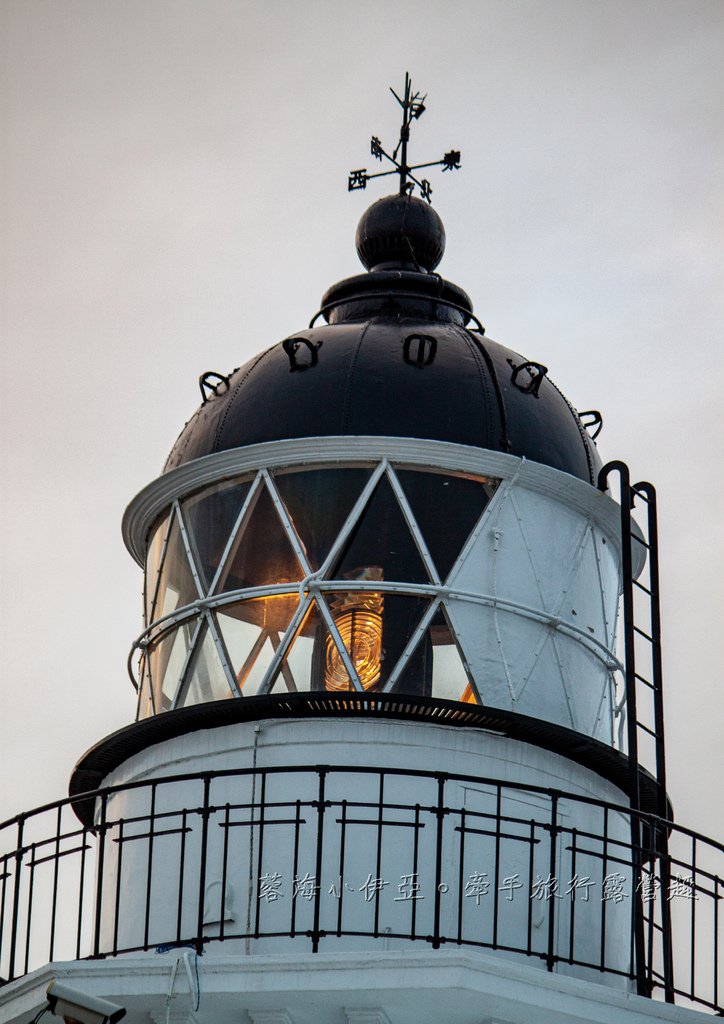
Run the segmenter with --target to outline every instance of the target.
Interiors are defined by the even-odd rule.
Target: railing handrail
[[[101,787],[46,803],[0,822],[0,832],[41,814],[64,807],[73,807],[78,804],[130,790],[153,786],[218,778],[249,775],[330,771],[341,773],[377,775],[381,772],[392,775],[421,777],[435,779],[442,777],[451,782],[467,782],[479,785],[503,785],[508,788],[571,800],[632,816],[644,823],[655,825],[670,832],[675,831],[708,845],[724,853],[723,843],[678,823],[650,812],[633,809],[626,805],[576,793],[556,787],[544,787],[532,783],[503,780],[490,776],[482,776],[432,770],[379,766],[320,764],[253,766],[242,768],[216,769],[147,778]]]

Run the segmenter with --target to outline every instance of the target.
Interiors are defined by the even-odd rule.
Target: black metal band
[[[439,296],[420,292],[391,289],[386,291],[378,291],[362,292],[334,299],[325,303],[311,319],[308,329],[312,329],[320,316],[327,318],[327,314],[333,309],[341,305],[346,305],[357,302],[389,298],[394,299],[400,298],[424,302],[449,308],[461,314],[464,319],[464,325],[471,320],[475,325],[477,330],[481,335],[485,335],[485,328],[472,311],[464,306]]]
[[[108,774],[130,757],[162,741],[202,729],[221,727],[240,722],[273,719],[333,717],[345,720],[368,717],[413,720],[449,726],[483,729],[518,739],[562,755],[603,777],[627,793],[629,784],[629,762],[624,755],[605,744],[564,727],[505,710],[457,702],[405,695],[311,691],[307,693],[257,696],[206,703],[172,711],[134,723],[104,739],[85,754],[74,769],[69,786],[70,797],[100,788]],[[644,769],[640,769],[641,811],[657,813],[658,808],[656,782]]]

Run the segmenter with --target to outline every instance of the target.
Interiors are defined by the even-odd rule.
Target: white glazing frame
[[[209,588],[205,590],[195,558],[183,510],[183,499],[175,499],[168,516],[151,605],[152,612],[158,599],[158,587],[174,522],[178,523],[184,549],[198,593],[197,599],[151,622],[134,643],[129,660],[137,649],[145,652],[183,623],[195,620],[196,624],[185,657],[171,709],[175,708],[183,694],[192,661],[200,643],[205,624],[210,633],[230,688],[230,696],[242,696],[224,641],[211,612],[239,602],[282,594],[299,594],[300,601],[257,691],[259,695],[270,691],[308,613],[316,605],[355,690],[365,692],[324,595],[344,591],[367,591],[400,594],[431,599],[430,604],[405,647],[384,687],[374,692],[388,692],[392,689],[440,607],[444,606],[447,593],[395,469],[385,457],[375,467],[367,460],[345,464],[345,468],[371,468],[370,476],[348,514],[323,563],[316,571],[311,568],[303,546],[271,475],[265,466],[257,470],[232,528]],[[400,581],[378,581],[325,578],[340,555],[350,535],[365,512],[375,490],[384,476],[388,480],[430,580],[429,584]],[[246,525],[262,486],[267,488],[281,525],[304,574],[300,583],[259,586],[215,593],[233,552],[236,539]],[[483,703],[451,626],[450,630],[468,682],[478,703]],[[338,469],[339,465],[307,464],[293,469]],[[158,713],[149,671],[149,699],[153,713]],[[132,675],[141,698],[140,687]],[[454,572],[459,556],[450,571]]]

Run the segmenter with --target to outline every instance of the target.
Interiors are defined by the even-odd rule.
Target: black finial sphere
[[[441,260],[445,249],[445,230],[441,218],[429,204],[417,198],[407,195],[392,195],[377,201],[364,213],[358,225],[355,239],[358,256],[366,269],[371,271],[399,269],[428,272],[433,272]]]

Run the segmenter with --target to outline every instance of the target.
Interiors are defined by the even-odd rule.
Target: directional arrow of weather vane
[[[419,92],[413,92],[410,76],[406,72],[404,94],[402,99],[394,90],[390,90],[402,109],[403,113],[399,139],[396,147],[391,155],[385,151],[378,137],[372,135],[371,144],[371,154],[378,160],[388,160],[394,168],[370,175],[365,168],[351,171],[348,178],[348,190],[365,189],[368,181],[377,178],[397,174],[400,181],[399,191],[401,195],[407,194],[412,195],[416,186],[420,191],[421,197],[431,204],[432,187],[426,178],[419,179],[412,172],[428,167],[442,166],[443,171],[460,169],[461,152],[452,150],[444,154],[443,159],[412,165],[408,164],[407,151],[412,121],[420,118],[426,109],[424,103],[427,95],[421,96]]]

